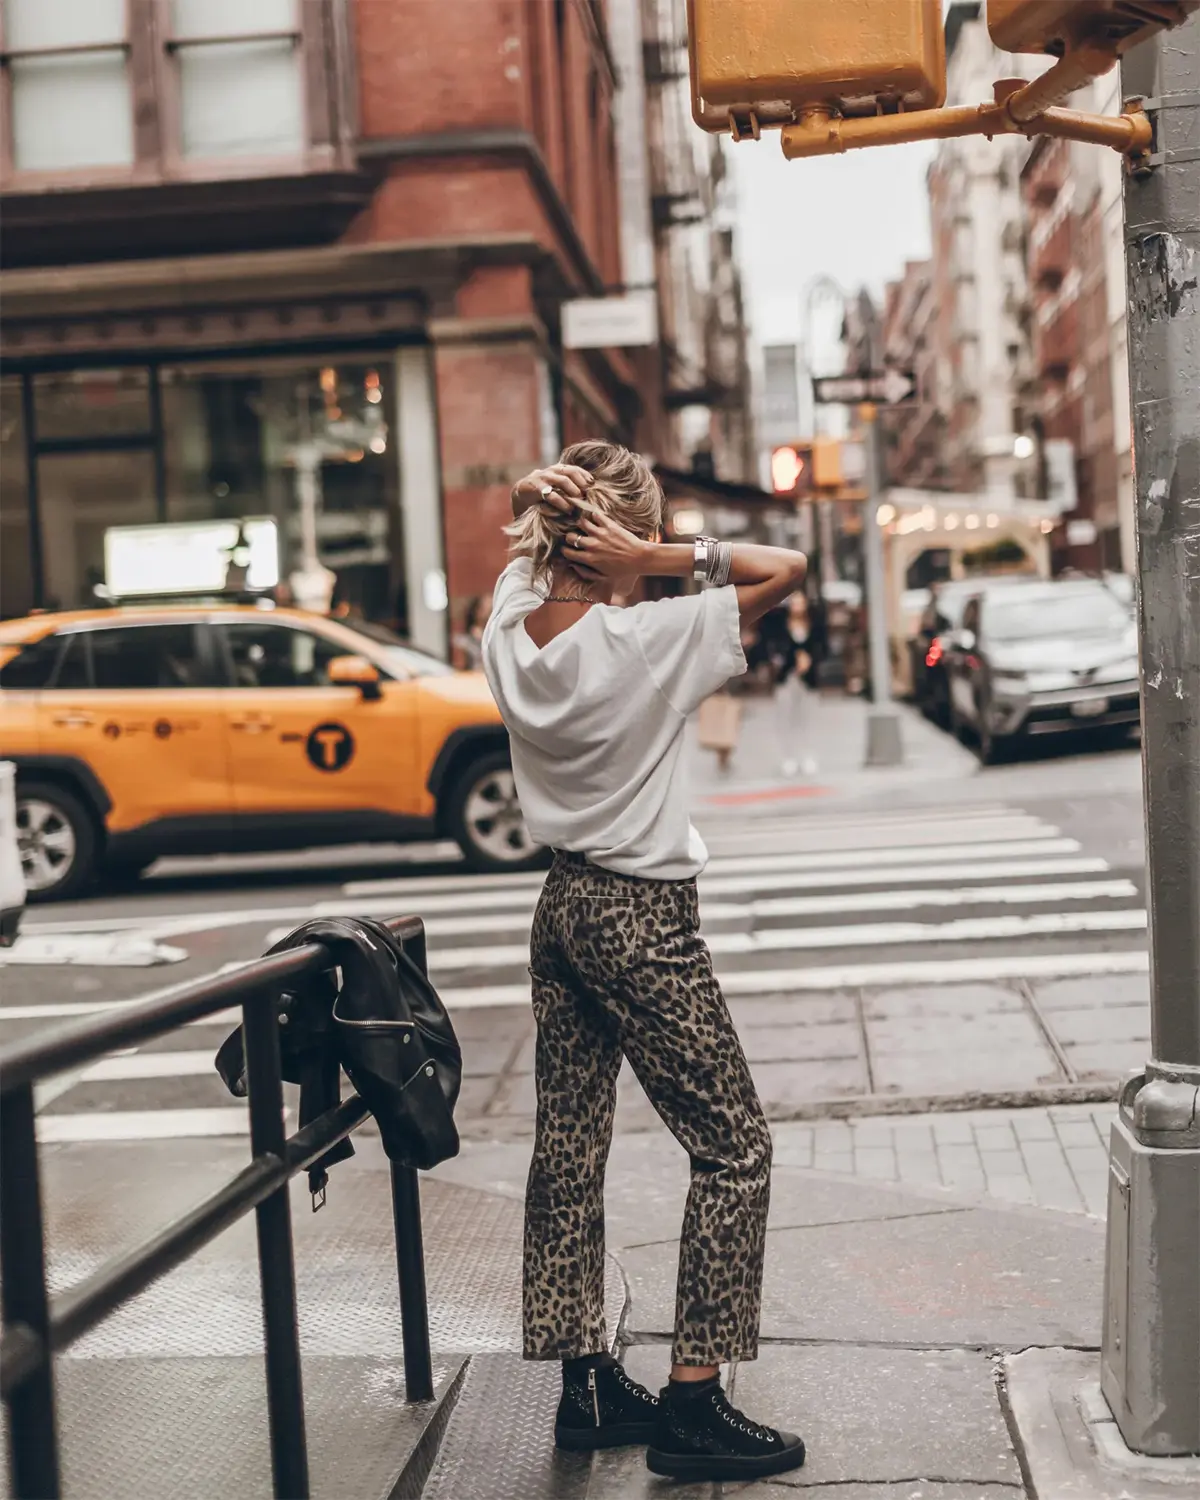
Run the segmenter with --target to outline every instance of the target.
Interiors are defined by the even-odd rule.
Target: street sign
[[[638,291],[617,296],[570,300],[562,304],[562,338],[564,347],[570,349],[652,346],[658,339],[656,298],[654,292]]]
[[[893,406],[912,399],[916,393],[917,384],[914,372],[891,368],[862,376],[838,376],[812,377],[813,400],[819,404],[848,404],[873,403]]]

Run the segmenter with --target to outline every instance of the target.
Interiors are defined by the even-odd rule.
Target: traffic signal
[[[1190,13],[1200,8],[1200,0],[987,0],[987,21],[989,32],[996,47],[1009,52],[1045,53],[1058,56],[1084,46],[1100,46],[1114,57],[1159,30],[1181,25]]]
[[[941,0],[836,0],[802,5],[789,0],[687,0],[693,114],[697,124],[708,131],[758,135],[760,125],[781,125],[795,120],[802,108],[821,106],[845,115],[875,115],[879,110],[922,109],[942,104],[946,92],[944,39]]]
[[[836,438],[820,437],[777,447],[772,451],[771,460],[772,487],[775,494],[792,496],[797,499],[814,498],[836,498],[846,484],[863,479],[861,469],[856,469],[855,460],[860,445]]]
[[[772,451],[771,466],[772,489],[776,495],[799,496],[810,491],[812,484],[812,444],[792,444],[777,447]]]

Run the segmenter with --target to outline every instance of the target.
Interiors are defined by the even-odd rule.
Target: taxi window
[[[91,651],[93,686],[98,689],[171,689],[203,687],[206,683],[199,650],[198,633],[192,623],[132,626],[88,632]]]
[[[329,686],[327,665],[335,658],[349,654],[345,646],[307,631],[269,623],[245,622],[217,627],[229,654],[233,686],[264,689]]]
[[[0,688],[11,690],[39,690],[47,687],[53,674],[63,642],[63,636],[51,635],[26,645],[0,669]]]

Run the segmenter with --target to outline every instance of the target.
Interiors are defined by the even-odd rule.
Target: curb
[[[764,1110],[769,1121],[778,1123],[828,1119],[845,1119],[866,1116],[911,1115],[1044,1107],[1056,1105],[1117,1102],[1121,1080],[1106,1079],[1087,1083],[1067,1083],[1012,1090],[979,1091],[959,1094],[901,1095],[872,1094],[810,1101],[797,1106],[776,1106],[764,1100]]]

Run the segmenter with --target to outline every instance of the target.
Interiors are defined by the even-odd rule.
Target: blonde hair
[[[577,524],[577,512],[590,511],[605,514],[627,530],[647,540],[662,530],[664,501],[662,489],[646,459],[617,444],[592,439],[563,449],[559,463],[586,469],[594,477],[584,500],[575,502],[575,512],[564,512],[536,503],[504,529],[510,540],[510,558],[530,558],[535,584],[546,581],[559,561],[564,540]]]

